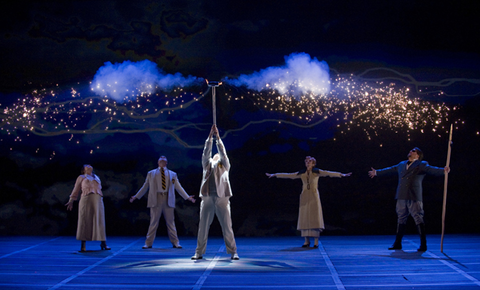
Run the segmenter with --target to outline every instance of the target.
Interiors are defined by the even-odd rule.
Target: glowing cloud
[[[168,91],[178,87],[187,87],[204,79],[190,76],[184,78],[181,73],[171,74],[166,74],[157,68],[156,64],[148,60],[137,62],[126,61],[122,63],[115,63],[107,62],[97,71],[91,84],[91,90],[101,95],[106,95],[114,99],[120,103],[128,99],[135,99],[138,95],[151,94],[159,89]]]
[[[286,94],[298,98],[303,95],[310,94],[316,95],[327,94],[330,90],[330,80],[328,64],[324,61],[320,61],[316,58],[311,58],[307,53],[294,53],[285,57],[286,64],[281,67],[270,67],[254,73],[250,75],[241,75],[236,79],[226,79],[225,82],[237,86],[245,86],[250,89],[258,91],[273,89],[277,91],[282,95]]]

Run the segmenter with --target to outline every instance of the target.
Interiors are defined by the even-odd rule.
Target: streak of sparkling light
[[[343,134],[347,134],[354,127],[361,127],[370,141],[373,136],[378,136],[380,131],[387,130],[410,132],[417,131],[424,133],[427,128],[441,137],[443,133],[447,133],[445,123],[454,122],[457,127],[465,122],[458,118],[454,120],[450,119],[451,112],[459,110],[460,106],[449,106],[442,102],[436,102],[425,100],[419,97],[412,97],[409,87],[400,87],[394,83],[386,83],[382,81],[372,82],[358,82],[353,75],[347,77],[338,75],[330,81],[332,89],[328,94],[320,95],[303,95],[298,100],[287,93],[281,94],[274,90],[270,89],[268,83],[261,92],[247,92],[246,94],[256,100],[256,105],[266,110],[275,111],[280,111],[288,115],[295,116],[309,122],[320,116],[324,118],[336,118],[338,130]]]
[[[428,130],[440,137],[446,134],[449,123],[454,122],[456,128],[464,122],[460,119],[451,120],[451,112],[461,109],[457,106],[449,106],[444,103],[425,100],[414,96],[408,87],[398,85],[394,83],[379,81],[357,81],[354,75],[344,76],[337,74],[331,81],[331,91],[326,94],[318,95],[310,93],[299,97],[294,97],[288,91],[282,95],[267,84],[261,92],[225,85],[228,102],[251,100],[256,107],[266,111],[281,112],[288,116],[297,118],[298,123],[308,123],[320,119],[335,118],[340,134],[347,134],[355,127],[361,128],[369,140],[383,130],[392,130],[396,132],[407,132],[407,139],[414,130],[424,133]],[[103,96],[94,95],[84,96],[75,88],[62,91],[58,88],[35,90],[19,99],[14,104],[1,108],[1,128],[2,134],[14,136],[15,143],[23,141],[16,132],[23,131],[40,136],[55,136],[67,134],[69,142],[79,143],[75,136],[83,134],[116,133],[133,133],[159,131],[169,134],[185,147],[195,147],[188,144],[177,135],[176,131],[185,128],[198,129],[199,124],[185,120],[171,122],[159,117],[163,114],[171,114],[182,110],[204,98],[208,92],[188,92],[182,87],[166,94],[158,91],[154,93],[136,92],[136,98],[132,100],[130,95],[122,104]]]

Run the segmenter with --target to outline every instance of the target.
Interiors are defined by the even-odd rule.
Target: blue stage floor
[[[144,237],[109,237],[107,242],[112,251],[100,251],[99,242],[87,242],[87,253],[79,253],[80,243],[73,237],[0,237],[0,289],[7,289],[300,289],[480,289],[480,235],[446,235],[444,241],[444,253],[440,253],[440,235],[427,235],[429,251],[422,253],[415,252],[418,246],[418,236],[409,235],[404,238],[404,249],[400,251],[387,251],[395,236],[322,236],[319,248],[300,248],[303,241],[301,237],[236,238],[240,260],[232,261],[226,252],[222,237],[211,237],[203,260],[193,261],[189,258],[194,254],[196,239],[192,237],[180,237],[183,249],[174,249],[166,237],[158,237],[152,249],[143,250]]]

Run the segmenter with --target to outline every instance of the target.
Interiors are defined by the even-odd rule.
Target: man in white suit
[[[147,234],[145,244],[142,248],[145,249],[152,248],[161,215],[163,213],[167,226],[169,239],[174,248],[182,248],[179,242],[174,220],[175,196],[175,189],[186,201],[187,199],[193,203],[195,202],[194,197],[187,194],[181,185],[177,177],[177,174],[166,167],[168,162],[167,158],[165,156],[161,156],[158,160],[158,168],[148,172],[144,185],[141,188],[136,194],[130,198],[131,204],[135,199],[139,199],[148,191],[148,196],[147,207],[150,208],[150,225]]]
[[[223,143],[220,137],[216,125],[213,125],[210,133],[206,141],[202,157],[203,176],[200,191],[200,198],[201,198],[199,227],[197,239],[197,247],[194,256],[190,259],[195,260],[202,259],[206,249],[209,229],[215,215],[216,215],[221,226],[226,247],[227,253],[231,254],[231,259],[235,261],[239,259],[231,221],[230,202],[229,200],[232,195],[229,178],[230,163]],[[216,136],[217,153],[212,157],[213,136]]]

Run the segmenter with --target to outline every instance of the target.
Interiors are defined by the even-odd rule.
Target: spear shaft
[[[213,114],[213,124],[216,125],[216,88],[214,85],[212,88],[212,98]]]
[[[440,245],[441,249],[440,249],[443,254],[443,244],[445,228],[446,207],[447,194],[448,176],[448,172],[445,172],[444,183],[443,203],[442,216],[442,224],[441,241]],[[451,124],[449,135],[449,138],[447,156],[446,167],[449,167],[450,163],[451,152],[452,138],[453,128],[453,124]]]
[[[216,81],[210,81],[206,80],[207,84],[212,90],[212,101],[213,119],[213,124],[216,125],[216,87],[222,85],[222,82]]]

